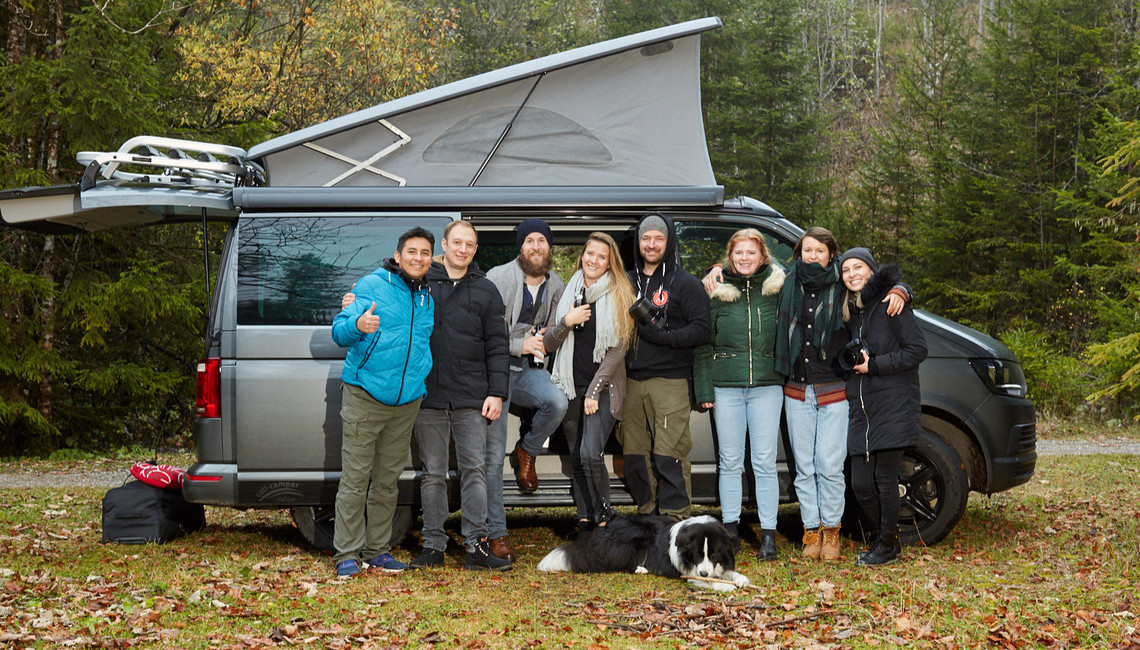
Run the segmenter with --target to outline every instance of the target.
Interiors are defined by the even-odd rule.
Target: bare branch
[[[92,0],[93,5],[99,13],[110,25],[123,32],[130,35],[136,35],[158,24],[165,14],[178,13],[191,6],[192,3],[181,3],[176,0],[170,0],[168,8],[165,1],[162,7],[141,27],[134,30],[129,29],[119,24],[107,14],[107,9],[114,0],[105,0],[101,3],[97,0]]]

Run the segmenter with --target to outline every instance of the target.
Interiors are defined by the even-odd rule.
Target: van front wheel
[[[295,526],[307,543],[318,550],[335,552],[333,541],[335,527],[334,516],[335,508],[331,505],[326,506],[306,506],[290,508],[290,512]],[[397,506],[393,516],[391,547],[396,547],[403,541],[412,526],[412,508],[408,506]]]
[[[899,518],[899,532],[900,542],[907,545],[918,544],[933,545],[945,538],[961,518],[966,508],[969,492],[969,483],[964,464],[956,451],[940,437],[923,428],[913,448],[906,449],[899,470],[899,487],[901,500]]]

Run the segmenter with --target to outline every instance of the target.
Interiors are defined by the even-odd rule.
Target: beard
[[[521,254],[518,258],[518,262],[521,268],[527,276],[536,277],[544,276],[551,270],[553,261],[552,252],[548,251],[540,262],[533,262]]]

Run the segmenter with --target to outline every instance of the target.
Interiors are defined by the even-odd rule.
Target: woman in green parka
[[[731,531],[736,532],[741,514],[742,486],[746,432],[749,437],[761,529],[760,560],[776,560],[775,530],[779,496],[776,467],[779,429],[783,400],[783,376],[776,372],[774,362],[778,297],[785,278],[784,271],[772,262],[763,236],[758,230],[749,228],[736,232],[727,243],[723,283],[710,293],[712,335],[710,344],[697,349],[694,374],[697,403],[712,409],[717,434],[720,502],[723,522]]]

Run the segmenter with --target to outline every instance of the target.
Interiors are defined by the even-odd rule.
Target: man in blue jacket
[[[408,567],[390,555],[392,523],[397,497],[397,483],[408,456],[412,431],[425,390],[425,380],[432,366],[429,342],[434,323],[434,304],[424,280],[430,266],[435,236],[419,226],[401,235],[394,257],[355,284],[356,299],[334,318],[331,337],[340,346],[349,348],[342,373],[342,471],[336,499],[334,541],[337,577],[351,577],[361,572],[362,561],[371,569],[400,572]]]

